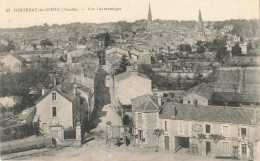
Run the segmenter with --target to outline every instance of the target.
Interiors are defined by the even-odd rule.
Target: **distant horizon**
[[[32,0],[25,0],[21,1],[13,0],[2,0],[0,8],[1,16],[0,29],[23,28],[42,25],[45,23],[51,25],[55,24],[86,23],[100,24],[105,23],[113,23],[123,21],[130,23],[148,18],[148,12],[149,2],[151,5],[151,11],[153,20],[159,19],[169,21],[198,21],[199,10],[201,10],[203,21],[224,21],[233,19],[236,20],[252,20],[259,19],[260,14],[259,11],[259,0],[190,0],[181,1],[177,0],[164,0],[160,1],[154,0],[133,0],[125,2],[118,0],[79,0],[72,2],[73,1],[56,0],[54,1],[50,0],[40,1],[36,3]],[[47,9],[54,8],[60,10],[64,8],[72,9],[76,8],[79,11],[45,11],[43,12],[39,11],[35,12],[27,11],[17,11],[20,9]],[[97,8],[117,8],[120,10],[101,11]],[[9,8],[11,12],[6,12]],[[88,8],[93,8],[93,11]]]
[[[139,21],[144,20],[149,21],[145,19],[140,19],[133,21],[129,22],[131,21],[122,20],[111,22],[102,22],[98,23],[90,22],[72,22],[60,24],[56,23],[50,24],[46,22],[45,23],[38,25],[36,25],[21,27],[5,28],[0,28],[1,29],[15,29],[24,28],[28,28],[36,26],[38,27],[40,26],[44,26],[44,24],[46,23],[50,26],[49,27],[54,25],[56,24],[60,26],[63,25],[68,25],[77,23],[84,24],[101,24],[116,23],[120,22],[135,23],[137,21]],[[235,19],[219,20],[215,21],[209,20],[210,21],[203,20],[203,22],[221,22],[235,20],[235,21],[242,20],[253,21],[257,21],[260,19],[256,19],[257,18],[253,19]],[[177,22],[185,21],[183,22],[193,21],[198,22],[198,20],[181,20],[167,19],[161,20],[163,19],[156,19],[152,21],[160,20],[161,21],[179,21]]]

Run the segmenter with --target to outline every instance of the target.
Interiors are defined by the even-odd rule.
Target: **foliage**
[[[120,61],[119,60],[119,65],[117,69],[116,70],[115,74],[117,75],[126,71],[126,67],[130,65],[131,65],[129,61],[126,56],[127,55],[122,55],[122,57]]]
[[[241,56],[242,54],[242,50],[238,43],[237,42],[233,48],[232,46],[232,55],[235,56]]]
[[[157,147],[156,151],[158,151],[159,147],[159,138],[164,134],[164,130],[162,129],[155,129],[153,133],[153,135],[155,135],[156,136],[158,140],[157,139],[158,143],[157,141]]]
[[[46,39],[42,40],[41,39],[40,45],[44,47],[45,48],[48,46],[53,46],[53,44],[50,40]]]
[[[21,73],[13,73],[15,74],[10,73],[4,74],[0,79],[0,97],[9,96],[17,96],[22,98],[22,102],[21,107],[23,108],[15,107],[14,112],[17,113],[21,112],[24,109],[29,106],[30,106],[34,105],[34,101],[41,95],[41,92],[42,88],[48,88],[50,83],[49,77],[49,73],[46,69],[42,68],[34,67],[30,67],[32,68],[27,68]]]
[[[206,140],[206,135],[204,134],[198,134],[198,138],[197,138],[199,141],[200,144],[205,138]]]
[[[178,47],[179,51],[182,51],[191,52],[191,48],[190,44],[180,44]]]
[[[123,120],[123,125],[129,125],[133,122],[132,121],[128,115],[124,115]]]
[[[217,145],[218,141],[226,139],[225,138],[225,137],[221,135],[215,134],[211,134],[209,138],[213,140]]]
[[[76,139],[76,129],[71,128],[67,128],[69,129],[64,130],[64,139]]]
[[[252,42],[248,42],[250,43],[247,43],[247,52],[248,54],[252,51],[250,50],[253,50],[253,46]]]

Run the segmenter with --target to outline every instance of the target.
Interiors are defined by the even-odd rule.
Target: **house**
[[[52,127],[60,126],[64,128],[65,129],[70,127],[75,128],[77,122],[80,122],[82,110],[80,107],[80,97],[76,87],[64,82],[62,83],[57,85],[50,89],[43,89],[42,92],[42,96],[38,98],[35,102],[36,106],[36,116],[39,118],[40,122],[40,126],[43,131],[44,134],[52,133]]]
[[[192,88],[188,90],[188,93],[184,96],[183,97],[183,104],[185,104],[200,105],[207,106],[209,103],[209,101],[213,92],[212,88],[207,84],[203,83],[199,85]]]
[[[255,130],[257,127],[256,121],[259,116],[256,111],[258,109],[252,108],[231,107],[215,106],[198,106],[181,104],[177,104],[170,102],[166,102],[163,106],[159,114],[160,128],[164,130],[164,134],[161,139],[160,146],[162,149],[175,151],[176,152],[181,149],[185,151],[189,150],[190,154],[219,158],[224,157],[229,158],[236,156],[240,159],[252,159],[253,153],[252,145],[255,144],[254,136]]]
[[[24,68],[26,65],[26,60],[20,56],[16,54],[10,54],[6,56],[0,61],[3,63],[4,63],[4,67],[5,67],[9,70],[14,73],[21,73]]]
[[[154,130],[158,128],[159,128],[159,120],[157,119],[159,116],[159,111],[160,105],[157,103],[159,102],[157,96],[152,95],[148,94],[144,94],[146,95],[139,96],[132,99],[131,98],[132,108],[132,114],[134,126],[134,129],[135,143],[141,147],[153,147],[157,145],[157,139],[155,135],[153,135]]]
[[[152,90],[151,79],[146,76],[146,75],[139,73],[135,70],[130,70],[132,69],[128,68],[128,71],[125,72],[117,75],[114,78],[114,85],[115,101],[116,101],[118,105],[119,103],[123,105],[130,105],[131,103],[131,99],[142,95],[152,93]]]

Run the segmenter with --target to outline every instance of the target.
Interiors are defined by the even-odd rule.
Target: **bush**
[[[73,129],[72,127],[70,128],[69,128],[65,130],[64,131],[64,139],[76,139],[76,129]]]

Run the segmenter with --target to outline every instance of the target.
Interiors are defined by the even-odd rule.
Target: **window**
[[[242,136],[246,137],[247,135],[247,129],[245,128],[241,128],[241,136],[244,137]]]
[[[211,126],[208,124],[206,124],[205,127],[205,132],[207,133],[211,133]]]
[[[188,104],[190,104],[190,101],[188,101]]]
[[[228,126],[223,126],[223,134],[224,136],[228,136],[229,130],[228,132],[229,128]]]
[[[165,121],[165,131],[168,131],[167,125],[167,121]]]
[[[229,153],[229,142],[223,142],[223,152],[228,153]]]
[[[56,101],[56,92],[53,92],[52,95],[52,101]]]
[[[57,115],[56,107],[52,107],[52,117],[56,117]]]
[[[142,130],[138,130],[139,140],[142,140],[143,136]]]
[[[246,144],[242,144],[242,154],[246,155],[247,153],[247,148]]]

